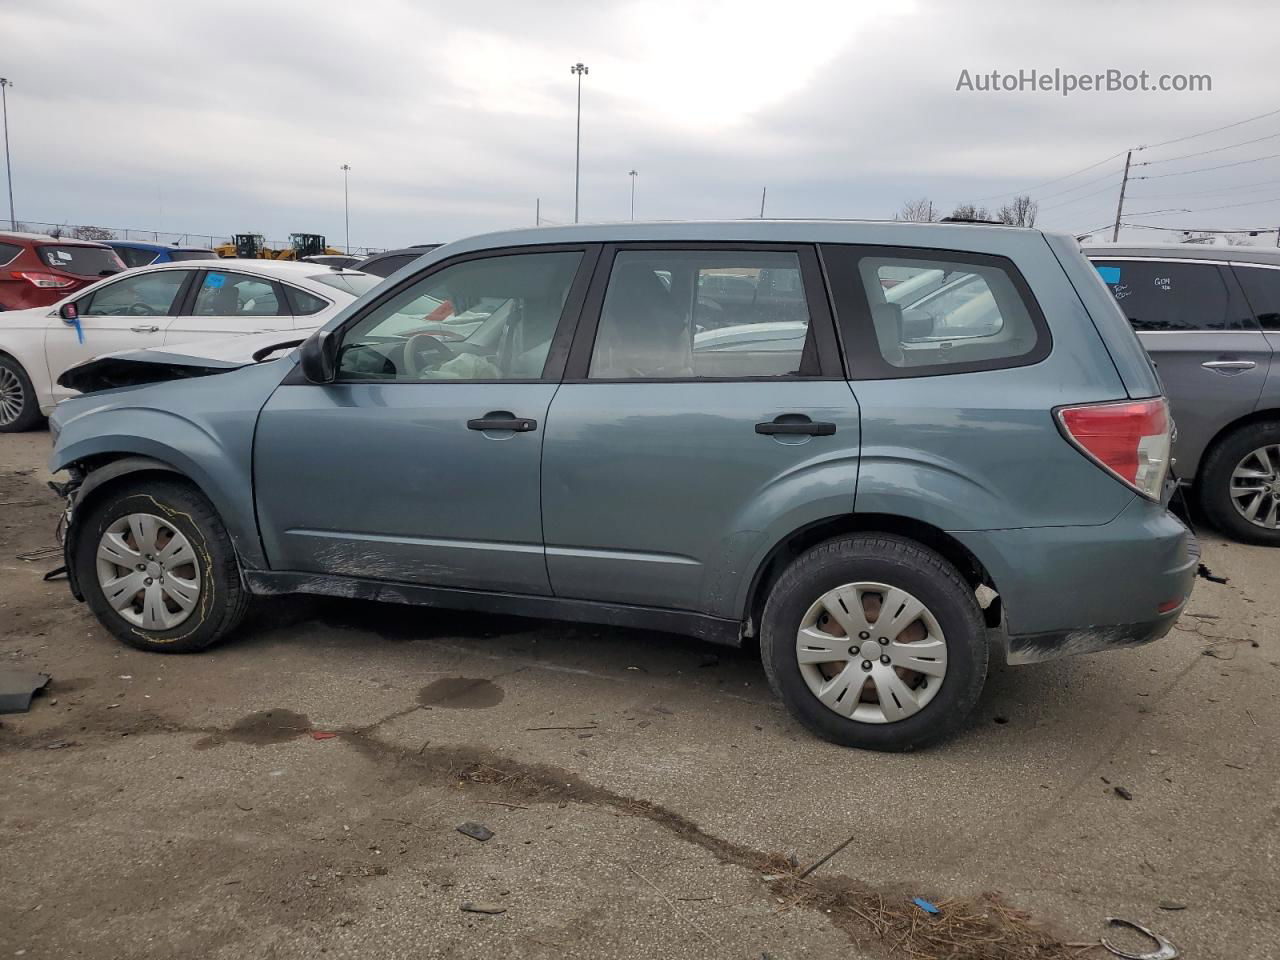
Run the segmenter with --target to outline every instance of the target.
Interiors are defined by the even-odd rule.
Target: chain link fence
[[[213,248],[221,245],[234,243],[234,238],[229,235],[198,233],[184,233],[133,228],[31,221],[16,221],[13,227],[14,231],[45,234],[58,238],[67,238],[98,241],[134,241],[169,245],[207,247]],[[285,250],[291,247],[291,241],[265,239],[264,244],[267,248]],[[355,247],[349,252],[355,254],[368,254],[378,252],[386,248]],[[328,241],[328,245],[335,249],[342,249],[341,245]],[[7,221],[0,221],[5,226],[9,225]]]

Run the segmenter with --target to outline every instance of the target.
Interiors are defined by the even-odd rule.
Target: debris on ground
[[[0,713],[18,713],[27,711],[35,694],[47,686],[51,678],[49,674],[13,669],[0,669]]]
[[[937,915],[941,912],[936,905],[920,897],[913,897],[912,903],[927,913],[933,915]]]
[[[313,740],[326,740],[335,738],[339,735],[335,732],[318,730],[313,730],[309,733]]]
[[[1198,563],[1197,576],[1208,581],[1220,584],[1225,584],[1229,582],[1229,578],[1214,575],[1208,567],[1203,563]]]
[[[1187,909],[1187,904],[1177,901],[1164,900],[1157,904],[1158,909],[1169,911],[1179,911]]]
[[[498,904],[475,901],[464,901],[460,907],[461,911],[491,915],[497,915],[505,913],[507,908]]]
[[[494,836],[493,831],[481,824],[469,821],[461,825],[456,828],[457,832],[481,842],[485,842]]]
[[[1133,798],[1132,793],[1126,788],[1123,786],[1117,785],[1113,787],[1115,794],[1125,800],[1131,801]]]
[[[1169,941],[1138,923],[1121,918],[1113,917],[1107,917],[1108,925],[1130,928],[1148,937],[1157,944],[1157,948],[1154,952],[1140,953],[1132,953],[1117,947],[1104,938],[1100,941],[1101,946],[1116,956],[1129,960],[1175,960],[1180,954],[1177,948]]]
[[[844,849],[854,840],[856,835],[852,835],[799,874],[799,878],[803,879],[808,876],[833,857]],[[798,865],[798,863],[793,863],[793,865]]]

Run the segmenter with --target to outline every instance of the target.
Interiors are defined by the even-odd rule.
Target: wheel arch
[[[933,549],[955,567],[972,589],[984,584],[998,593],[998,587],[981,561],[964,545],[940,528],[916,519],[898,515],[877,513],[852,513],[829,517],[804,525],[781,538],[768,552],[753,574],[744,613],[748,636],[755,636],[771,586],[792,560],[811,547],[837,536],[858,533],[880,533],[897,535]],[[982,611],[988,627],[998,626],[1001,620],[1000,600],[996,598]]]
[[[1272,422],[1280,423],[1280,408],[1269,407],[1255,410],[1224,425],[1217,431],[1205,446],[1198,460],[1195,478],[1196,485],[1201,483],[1205,470],[1217,448],[1233,433],[1243,428],[1261,423]]]

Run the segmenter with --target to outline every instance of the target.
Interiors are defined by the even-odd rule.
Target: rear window
[[[1093,262],[1133,329],[1142,332],[1213,331],[1254,329],[1254,322],[1249,309],[1240,296],[1228,268],[1211,263],[1180,262],[1168,260],[1099,260]]]
[[[214,260],[219,259],[218,255],[215,251],[208,249],[196,249],[194,250],[178,250],[170,251],[169,256],[172,261],[205,260]]]
[[[0,242],[0,267],[14,261],[23,248],[20,246],[12,243]]]
[[[1001,257],[924,250],[918,251],[864,247],[823,247],[841,324],[851,348],[851,360],[862,376],[893,377],[927,375],[991,369],[1037,362],[1049,353],[1050,335],[1027,287],[1011,262]]]
[[[420,254],[409,254],[378,258],[362,263],[361,268],[363,272],[377,275],[384,278],[389,276],[411,261],[417,258]]]
[[[382,281],[383,277],[354,272],[333,273],[312,275],[308,279],[343,291],[358,297],[371,290]]]
[[[111,248],[59,244],[57,245],[41,245],[36,248],[43,262],[49,267],[83,277],[97,277],[113,274],[125,269],[125,265]]]

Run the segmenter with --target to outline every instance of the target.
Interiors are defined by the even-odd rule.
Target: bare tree
[[[922,198],[905,202],[895,216],[895,220],[917,222],[936,222],[939,218],[938,212],[933,202],[927,198]]]
[[[1034,201],[1027,195],[1018,195],[1012,201],[1001,206],[997,213],[997,219],[1002,223],[1009,225],[1028,227],[1033,227],[1038,213],[1038,203]]]
[[[953,219],[970,220],[987,220],[992,219],[988,210],[985,206],[977,206],[971,202],[957,205],[950,215]]]
[[[70,236],[76,239],[98,241],[116,240],[116,235],[112,230],[101,227],[85,225],[81,225],[71,229]]]

